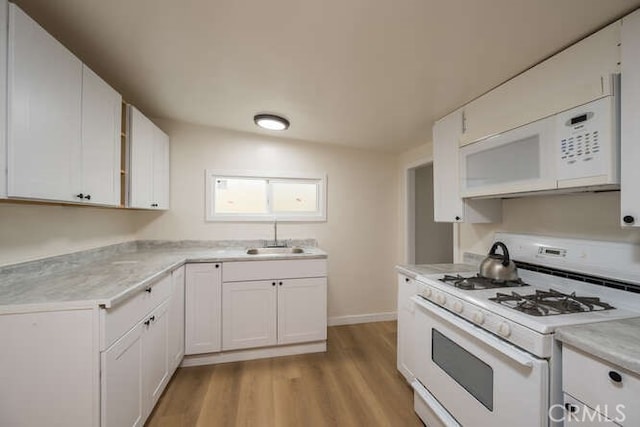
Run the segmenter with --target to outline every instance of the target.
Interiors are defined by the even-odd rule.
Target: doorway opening
[[[434,222],[433,162],[429,162],[407,169],[407,263],[413,264],[453,263],[453,223]]]

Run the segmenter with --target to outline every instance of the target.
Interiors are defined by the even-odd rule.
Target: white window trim
[[[205,172],[205,218],[206,222],[271,222],[276,219],[282,222],[323,222],[327,220],[327,173],[308,174],[298,173],[267,172],[240,170],[230,170],[208,169]],[[215,188],[213,184],[214,177],[259,178],[272,180],[283,179],[320,180],[318,198],[319,209],[318,213],[308,214],[293,213],[287,214],[280,213],[278,214],[269,213],[263,214],[215,214],[213,205],[215,198],[213,192]]]

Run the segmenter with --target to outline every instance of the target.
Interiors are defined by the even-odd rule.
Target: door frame
[[[404,212],[404,228],[403,232],[404,244],[404,264],[415,264],[415,169],[433,164],[433,155],[419,158],[408,163],[403,166],[404,194],[404,202],[403,206]],[[459,223],[453,223],[453,262],[460,262],[459,249]]]

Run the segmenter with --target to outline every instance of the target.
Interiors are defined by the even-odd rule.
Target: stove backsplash
[[[515,260],[516,266],[520,269],[533,271],[584,282],[630,292],[640,293],[640,285],[631,283],[614,280],[586,274],[577,273],[549,267],[544,267]]]

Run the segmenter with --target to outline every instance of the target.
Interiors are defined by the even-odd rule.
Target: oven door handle
[[[449,312],[445,309],[434,306],[422,298],[414,295],[412,299],[416,305],[451,324],[467,333],[503,354],[524,367],[533,367],[532,357],[490,333]]]

